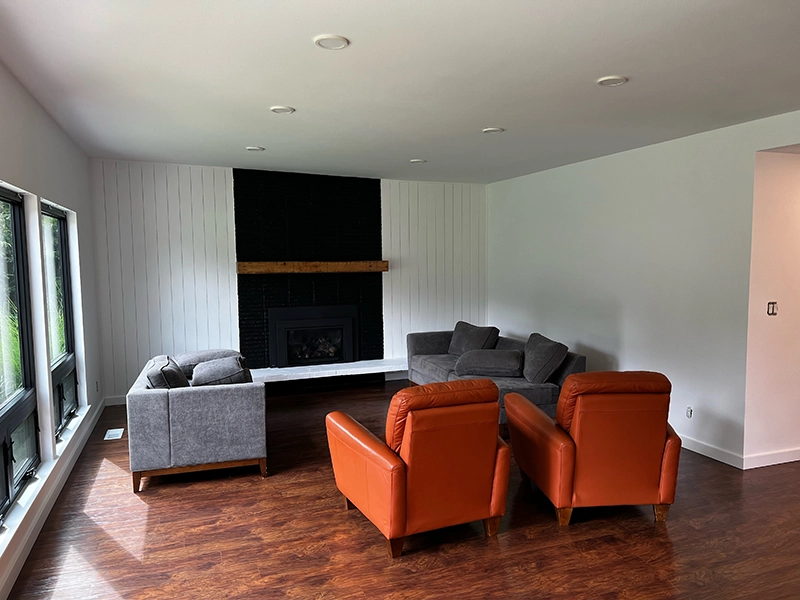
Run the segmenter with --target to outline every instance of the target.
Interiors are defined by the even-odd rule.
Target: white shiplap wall
[[[98,282],[105,397],[111,399],[123,396],[147,360],[155,354],[171,354],[193,349],[216,348],[238,348],[238,315],[234,234],[232,170],[225,168],[103,160],[91,160],[91,170],[97,239]]]
[[[389,271],[384,274],[384,342],[386,358],[406,357],[405,337],[408,332],[452,329],[458,319],[477,324],[485,324],[487,316],[487,298],[486,189],[485,185],[382,180],[382,239],[384,260],[389,260]]]

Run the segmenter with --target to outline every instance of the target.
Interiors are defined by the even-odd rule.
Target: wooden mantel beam
[[[283,261],[279,262],[237,262],[237,274],[275,274],[298,273],[336,273],[359,272],[383,272],[388,271],[388,261]]]

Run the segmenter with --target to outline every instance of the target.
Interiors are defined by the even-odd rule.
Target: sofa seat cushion
[[[183,371],[175,361],[171,357],[162,355],[154,358],[148,364],[146,368],[146,376],[149,388],[154,389],[170,389],[184,387],[188,387],[190,384]]]
[[[497,385],[499,392],[500,415],[498,420],[502,424],[507,423],[504,402],[504,396],[509,393],[514,392],[522,395],[542,409],[548,416],[555,417],[560,390],[559,386],[553,383],[535,384],[530,383],[523,377],[491,377],[492,381]],[[479,376],[466,376],[460,377],[452,373],[448,380],[452,381],[464,379],[482,378]]]
[[[482,375],[488,377],[522,377],[522,353],[515,350],[471,350],[461,355],[455,365],[455,372],[457,376],[472,375]]]
[[[444,354],[442,355],[417,355],[412,357],[410,369],[423,375],[431,380],[436,381],[446,382],[450,373],[454,371],[457,362],[459,357],[451,354]]]
[[[252,382],[252,377],[249,369],[244,367],[241,360],[237,357],[232,356],[198,363],[194,368],[194,375],[191,382],[191,386],[220,385],[227,384],[248,383]]]
[[[463,321],[459,321],[455,326],[448,351],[449,354],[460,356],[470,350],[494,348],[499,336],[499,329],[495,327],[480,327],[467,323]]]
[[[189,351],[178,354],[173,357],[175,361],[182,369],[187,378],[192,378],[195,367],[200,363],[228,357],[238,357],[242,359],[241,355],[237,350],[229,349],[211,349],[207,350]]]
[[[567,356],[568,349],[565,345],[547,338],[537,333],[532,333],[525,346],[523,375],[530,383],[545,383],[558,368]]]

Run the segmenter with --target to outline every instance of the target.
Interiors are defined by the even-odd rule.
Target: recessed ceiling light
[[[498,127],[487,127],[482,130],[483,133],[491,134],[495,134],[504,132],[506,130],[505,129]]]
[[[324,34],[315,37],[313,41],[318,47],[329,50],[338,50],[346,48],[350,43],[348,39],[342,36],[330,34]]]
[[[615,75],[613,76],[609,76],[603,77],[597,80],[597,84],[603,87],[613,87],[620,86],[628,82],[630,78],[623,76]]]
[[[409,160],[409,162],[413,164],[420,164],[428,162],[424,159],[418,158],[414,158]]]
[[[246,146],[246,150],[248,151],[257,152],[264,151],[265,149],[264,147],[258,146]]]
[[[277,114],[290,114],[294,113],[296,109],[292,107],[286,106],[271,106],[269,110]]]

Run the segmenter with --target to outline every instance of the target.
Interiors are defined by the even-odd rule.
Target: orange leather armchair
[[[510,463],[510,449],[498,435],[498,388],[491,380],[477,379],[432,384],[404,389],[393,396],[387,415],[386,444],[344,412],[331,412],[326,419],[328,440],[336,484],[344,496],[347,508],[357,507],[386,537],[390,556],[400,557],[405,537],[417,533],[482,519],[487,535],[495,535],[505,509]]]
[[[592,372],[568,376],[562,388],[554,420],[519,394],[512,393],[505,396],[513,453],[519,467],[554,504],[560,525],[568,525],[573,507],[653,504],[656,521],[665,521],[670,505],[674,502],[681,441],[667,421],[671,388],[669,380],[663,374],[648,372]]]

